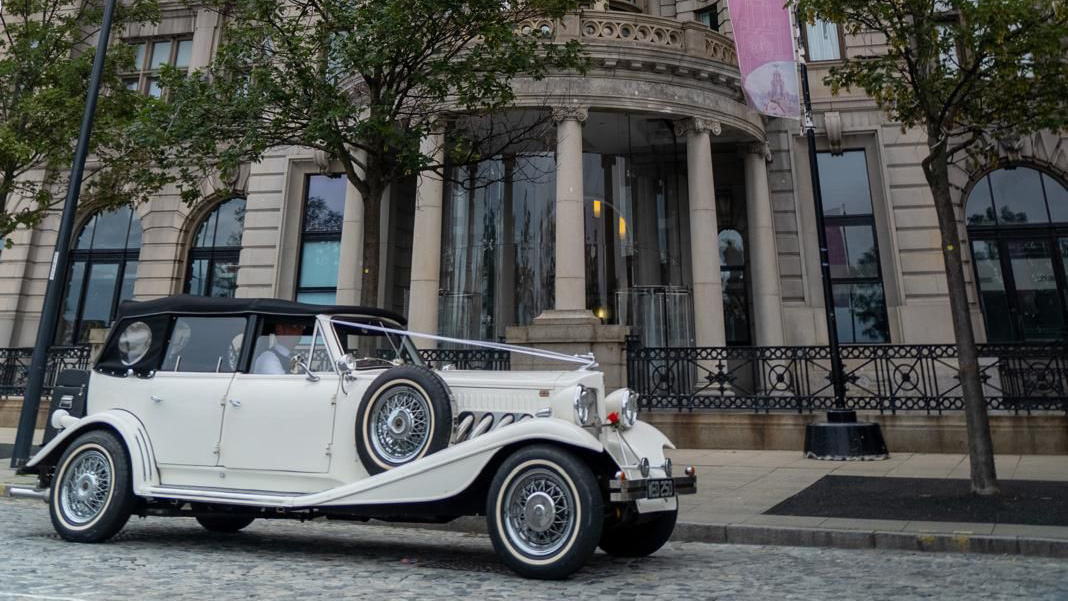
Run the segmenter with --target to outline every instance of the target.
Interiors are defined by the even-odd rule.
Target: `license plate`
[[[657,479],[648,481],[647,490],[647,496],[652,499],[670,497],[675,496],[673,479]]]

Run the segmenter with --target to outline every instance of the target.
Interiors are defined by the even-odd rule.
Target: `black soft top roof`
[[[352,306],[331,306],[301,303],[287,300],[260,298],[222,298],[187,295],[182,294],[143,302],[125,301],[119,305],[117,319],[172,313],[177,314],[253,314],[287,316],[312,316],[320,314],[336,314],[373,317],[387,319],[405,326],[406,321],[403,316],[387,310],[376,308]]]

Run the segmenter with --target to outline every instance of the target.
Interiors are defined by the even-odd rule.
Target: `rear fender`
[[[112,409],[83,418],[65,428],[37,453],[30,460],[20,471],[25,473],[38,472],[55,464],[72,441],[81,434],[91,430],[102,429],[111,430],[121,439],[127,450],[130,460],[134,492],[139,493],[159,484],[159,476],[153,451],[148,435],[140,421],[129,412],[117,409]]]

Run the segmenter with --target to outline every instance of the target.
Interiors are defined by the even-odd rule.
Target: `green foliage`
[[[49,210],[62,202],[83,112],[96,39],[102,17],[103,0],[4,0],[0,5],[0,238],[6,238],[18,227],[33,227]],[[87,167],[84,199],[111,206],[143,200],[164,182],[160,173],[143,167],[153,164],[147,151],[134,145],[126,134],[147,99],[125,89],[117,73],[132,67],[132,53],[120,43],[108,54],[91,149],[97,159]],[[115,16],[116,30],[125,22],[154,20],[159,10],[154,0],[122,2]]]
[[[870,53],[850,58],[832,69],[826,81],[836,91],[846,88],[859,88],[875,99],[891,118],[907,127],[921,127],[928,133],[932,148],[941,147],[951,161],[958,153],[979,155],[988,145],[978,143],[985,139],[1010,139],[1045,129],[1062,130],[1068,123],[1068,65],[1065,40],[1068,35],[1068,6],[1060,0],[795,0],[803,19],[817,18],[842,24],[846,34],[860,36],[874,47]]]
[[[218,0],[212,5],[226,19],[223,41],[209,70],[185,76],[174,71],[163,75],[171,102],[147,112],[143,136],[158,136],[158,145],[169,147],[168,163],[183,173],[183,194],[194,198],[197,179],[216,169],[229,170],[246,161],[257,161],[269,148],[295,146],[322,151],[335,160],[366,199],[400,177],[435,167],[419,150],[422,137],[456,127],[457,115],[483,114],[506,107],[514,101],[512,81],[519,76],[541,79],[552,69],[582,68],[583,63],[577,44],[547,44],[542,35],[521,32],[516,25],[532,16],[557,17],[578,4],[572,0],[529,0],[521,4],[490,0],[291,0]],[[484,152],[475,129],[468,129],[464,144],[454,140],[449,143],[470,153]]]

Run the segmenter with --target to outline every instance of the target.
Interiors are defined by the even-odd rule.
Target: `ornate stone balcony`
[[[722,76],[729,73],[737,74],[737,57],[733,42],[729,37],[712,31],[700,23],[619,11],[581,10],[558,20],[546,19],[531,19],[520,26],[526,32],[537,32],[560,41],[578,40],[584,44],[594,61],[610,68],[621,67],[640,70],[646,68],[662,72],[668,70],[681,74],[691,73],[699,78],[707,78],[708,72],[701,66],[716,67]]]

